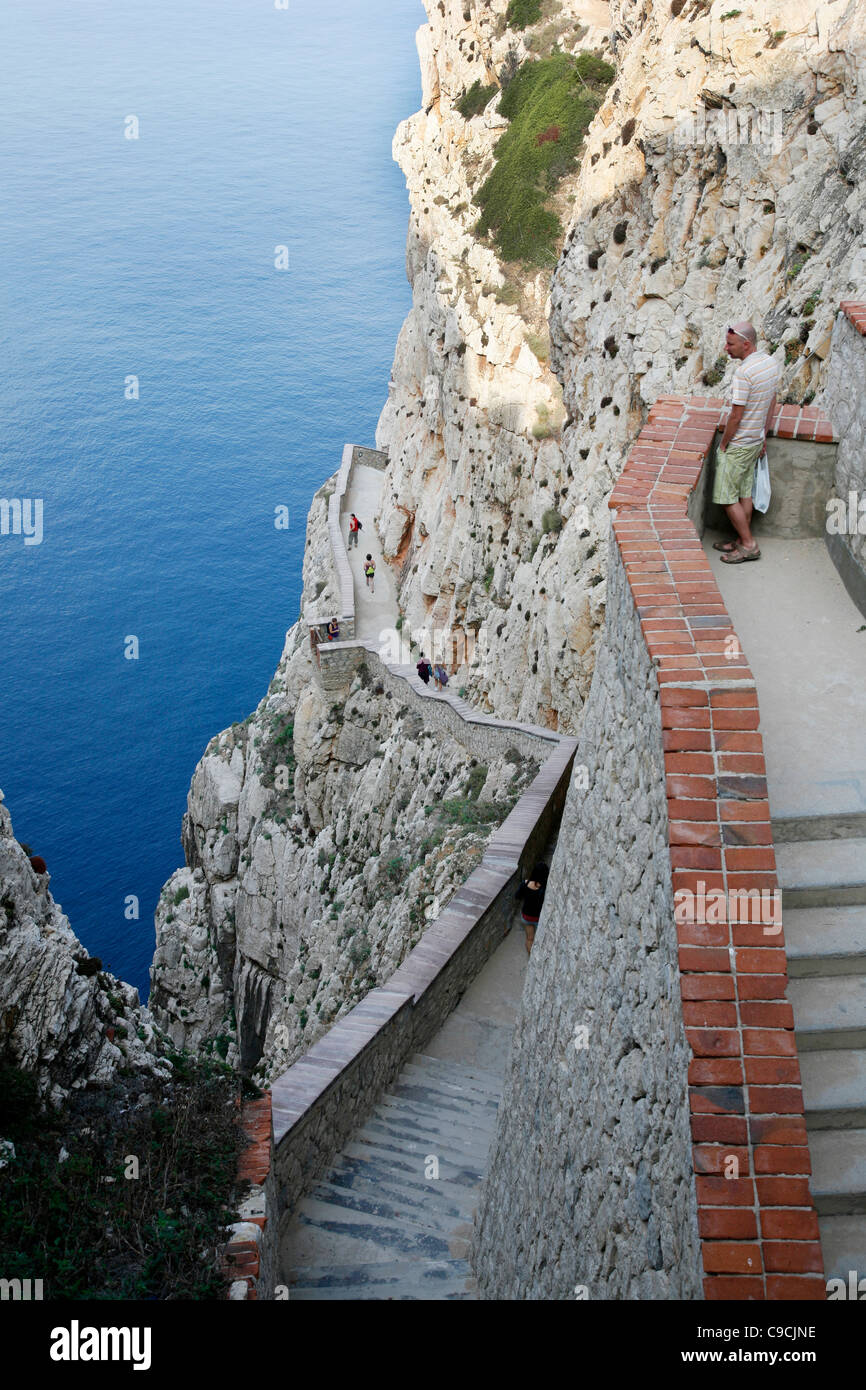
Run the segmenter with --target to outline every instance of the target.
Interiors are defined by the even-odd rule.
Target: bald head
[[[746,320],[741,320],[727,327],[725,347],[729,356],[736,359],[741,359],[749,355],[757,349],[757,335],[753,324]]]

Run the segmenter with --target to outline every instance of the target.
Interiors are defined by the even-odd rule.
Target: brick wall
[[[686,514],[690,496],[706,463],[724,414],[721,400],[663,397],[654,407],[611,498],[614,537],[622,553],[646,644],[660,681],[673,887],[677,889],[777,889],[777,883],[756,686],[695,529]],[[792,1012],[786,1000],[787,966],[783,931],[770,935],[762,924],[677,925],[684,1019],[693,1056],[689,1078],[694,1165],[706,1298],[823,1298],[825,1294],[817,1221],[809,1190],[810,1164]],[[833,428],[816,407],[781,406],[771,432],[781,438],[832,441]],[[738,1161],[739,1179],[724,1176],[731,1157]]]
[[[276,1278],[278,1224],[273,1153],[272,1113],[271,1097],[268,1092],[260,1099],[246,1102],[241,1108],[240,1123],[247,1140],[238,1163],[238,1183],[246,1189],[229,1239],[222,1252],[222,1269],[229,1283],[229,1298],[233,1301],[272,1299]]]

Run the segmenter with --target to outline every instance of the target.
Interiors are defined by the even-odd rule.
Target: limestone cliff
[[[497,756],[477,758],[468,743],[428,725],[422,704],[397,677],[389,690],[363,665],[347,692],[327,693],[316,679],[305,628],[299,623],[288,632],[284,654],[267,695],[248,719],[213,738],[193,776],[182,830],[186,865],[174,874],[163,891],[156,913],[157,945],[152,971],[151,1008],[177,1046],[220,1055],[266,1081],[280,1073],[371,988],[386,981],[480,858],[486,841],[537,771],[538,761],[504,742]],[[326,613],[336,594],[324,508],[333,485],[327,484],[315,498],[309,519],[304,574],[305,602]]]
[[[576,730],[589,684],[605,593],[601,542],[607,531],[606,499],[652,401],[665,391],[721,392],[731,372],[724,359],[724,328],[731,319],[751,317],[783,367],[783,393],[801,401],[822,390],[831,321],[839,299],[856,288],[864,272],[864,11],[852,0],[812,5],[796,0],[762,0],[742,12],[718,0],[541,4],[542,22],[516,34],[503,28],[506,0],[487,4],[427,1],[429,24],[419,32],[425,108],[399,128],[393,150],[406,175],[411,204],[407,263],[414,303],[400,337],[377,443],[391,452],[382,540],[401,568],[401,600],[413,628],[484,629],[486,660],[460,674],[475,699],[497,712]],[[612,56],[618,74],[588,133],[580,166],[561,183],[554,203],[568,231],[553,278],[499,262],[492,242],[473,236],[478,210],[473,204],[504,126],[495,96],[481,114],[464,119],[456,104],[473,82],[501,84],[524,56],[541,57],[556,45],[569,51],[593,47]],[[540,345],[549,313],[550,365]]]
[[[803,400],[822,390],[832,313],[862,274],[864,18],[847,0],[763,0],[744,13],[716,1],[540,0],[540,20],[519,30],[506,24],[507,0],[427,0],[429,22],[418,34],[424,108],[398,128],[393,151],[406,175],[411,207],[407,257],[414,304],[400,335],[376,443],[389,452],[378,529],[397,578],[404,625],[428,649],[470,631],[481,659],[461,666],[453,683],[494,714],[577,732],[592,677],[597,634],[604,615],[607,497],[651,403],[664,391],[719,392],[730,371],[723,357],[724,327],[733,318],[752,317],[782,364],[784,392]],[[158,910],[152,1007],[176,1043],[220,1052],[266,1079],[296,1057],[374,982],[383,982],[466,872],[484,840],[484,822],[431,846],[428,809],[440,801],[491,801],[496,787],[516,796],[532,769],[491,763],[480,788],[467,748],[418,726],[415,716],[360,679],[338,702],[318,690],[301,628],[293,628],[269,693],[249,719],[213,740],[193,779],[183,837],[187,863],[168,883]],[[520,66],[559,53],[606,56],[616,69],[584,143],[548,200],[563,226],[554,273],[501,260],[493,238],[479,235],[477,197],[497,158],[497,143],[510,124],[499,107]],[[327,484],[310,510],[303,602],[323,614],[338,607],[326,525]],[[558,140],[556,126],[532,137]]]
[[[49,890],[50,874],[36,871],[22,845],[14,838],[9,811],[0,803],[0,1060],[35,1076],[42,1100],[57,1107],[74,1091],[88,1085],[108,1085],[121,1069],[167,1077],[172,1069],[158,1056],[161,1050],[151,1014],[140,1005],[137,990],[104,971],[99,960],[88,955]]]

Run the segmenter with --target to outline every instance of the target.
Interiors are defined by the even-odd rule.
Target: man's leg
[[[743,548],[750,551],[756,549],[756,544],[750,528],[753,507],[752,498],[748,497],[726,506],[725,510],[739,538]]]
[[[535,924],[524,923],[526,943],[527,954],[531,953],[532,946],[534,942],[536,928]]]

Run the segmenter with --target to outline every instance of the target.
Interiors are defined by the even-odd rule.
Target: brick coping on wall
[[[659,682],[669,817],[670,857],[674,890],[778,888],[756,687],[698,535],[686,511],[727,410],[719,397],[662,396],[654,405],[609,500],[613,530]],[[693,1055],[688,1074],[693,1155],[706,1299],[824,1299],[825,1289],[817,1219],[809,1188],[810,1162],[792,1009],[786,1001],[787,963],[783,932],[766,935],[763,925],[677,923],[684,1023]],[[771,434],[786,439],[833,442],[833,428],[817,408],[782,405],[775,414]]]
[[[231,1238],[221,1250],[221,1266],[230,1288],[230,1298],[234,1301],[255,1300],[258,1296],[258,1283],[261,1270],[261,1246],[264,1239],[273,1235],[267,1224],[276,1222],[277,1214],[267,1209],[265,1187],[272,1167],[272,1114],[270,1093],[266,1093],[258,1099],[245,1102],[241,1108],[239,1123],[247,1141],[238,1161],[236,1181],[246,1189]]]
[[[856,300],[843,300],[840,304],[840,309],[862,336],[866,336],[866,301]]]

